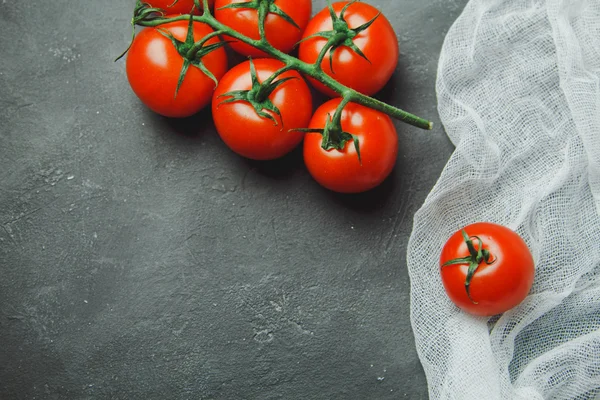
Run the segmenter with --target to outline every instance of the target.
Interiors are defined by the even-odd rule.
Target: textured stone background
[[[280,162],[260,163],[243,160],[227,149],[214,130],[208,110],[185,121],[169,121],[146,110],[128,88],[123,63],[112,61],[128,44],[133,1],[6,1],[0,6],[0,399],[112,398],[117,399],[427,399],[426,381],[415,351],[409,317],[409,281],[405,265],[405,253],[413,215],[430,191],[452,150],[437,117],[435,91],[436,63],[445,33],[467,0],[373,0],[396,27],[402,52],[396,75],[379,97],[438,123],[431,133],[397,123],[401,146],[396,170],[380,189],[358,196],[333,195],[318,186],[305,171],[298,150]],[[315,1],[315,12],[325,6],[325,1]]]

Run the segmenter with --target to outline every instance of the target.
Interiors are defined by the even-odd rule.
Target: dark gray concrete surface
[[[395,173],[379,188],[361,196],[338,196],[319,187],[306,172],[298,150],[280,162],[260,163],[243,160],[225,147],[214,130],[208,110],[184,121],[171,121],[148,112],[129,89],[122,62],[112,61],[128,44],[133,1],[7,0],[0,2],[0,399],[427,399],[427,384],[414,347],[409,317],[409,281],[404,256],[414,214],[434,184],[453,149],[437,119],[435,89],[437,59],[445,34],[467,0],[372,0],[394,24],[400,41],[401,59],[396,73],[380,98],[437,122],[431,133],[397,123],[401,149]],[[317,12],[326,2],[314,1]]]

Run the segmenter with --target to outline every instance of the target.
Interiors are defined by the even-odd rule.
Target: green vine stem
[[[332,122],[337,125],[341,130],[341,118],[343,110],[343,109],[347,104],[351,102],[352,98],[350,95],[347,95],[343,97],[341,102],[336,110],[332,119]]]
[[[210,11],[207,0],[203,0],[203,14],[190,16],[186,14],[167,18],[160,15],[154,15],[150,18],[139,18],[132,21],[135,25],[146,27],[156,27],[170,22],[193,19],[194,21],[207,24],[216,31],[254,47],[286,64],[286,70],[293,69],[320,82],[339,94],[344,100],[341,105],[340,110],[349,102],[357,103],[375,110],[383,112],[391,117],[422,129],[431,130],[433,126],[432,122],[376,99],[358,92],[340,83],[322,71],[320,62],[313,64],[306,63],[295,57],[282,52],[272,46],[264,36],[264,18],[262,18],[261,39],[257,40],[252,39],[238,32],[217,20]],[[330,39],[326,45],[330,47],[336,43]],[[322,53],[323,57],[318,57],[321,61],[328,49],[323,49]]]

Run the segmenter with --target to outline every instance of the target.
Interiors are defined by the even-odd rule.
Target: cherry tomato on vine
[[[311,64],[317,62],[319,55],[332,34],[332,30],[336,27],[334,32],[346,35],[344,40],[326,54],[321,63],[323,71],[341,83],[366,95],[372,95],[381,90],[391,77],[397,65],[399,54],[398,40],[391,24],[375,7],[363,2],[338,2],[331,4],[337,19],[335,24],[330,15],[330,11],[327,7],[314,16],[310,21],[303,35],[303,40],[299,48],[299,58],[303,61]],[[323,93],[332,97],[336,94],[330,89],[313,79],[309,79],[312,85]]]
[[[257,91],[260,84],[266,84],[273,73],[286,65],[277,60],[265,58],[244,62],[229,70],[221,80],[213,96],[212,107],[213,119],[218,132],[225,144],[235,152],[247,158],[258,160],[269,160],[279,158],[291,151],[302,141],[303,133],[288,130],[307,127],[312,111],[312,100],[309,87],[298,72],[291,70],[283,73],[273,80],[272,91],[261,99]],[[252,78],[252,65],[255,71],[255,79]],[[245,98],[255,102],[253,105]]]
[[[398,138],[393,122],[386,114],[355,103],[350,103],[345,106],[341,115],[341,126],[342,130],[355,136],[358,140],[360,155],[360,161],[353,140],[348,140],[342,150],[326,150],[322,148],[323,135],[319,133],[307,133],[304,140],[304,160],[309,172],[318,183],[331,190],[342,193],[357,193],[367,191],[381,184],[391,172],[396,162],[398,147]],[[310,122],[309,129],[323,129],[341,102],[340,98],[330,100],[317,109]]]
[[[504,226],[487,222],[479,222],[468,226],[452,235],[447,241],[441,253],[440,260],[442,282],[449,297],[458,307],[472,314],[482,316],[492,316],[506,312],[521,303],[527,296],[533,284],[535,270],[533,258],[524,240],[515,232]]]
[[[144,0],[144,2],[149,4],[153,8],[159,8],[163,10],[168,14],[189,14],[194,6],[194,0]],[[209,0],[209,5],[211,8],[215,0]],[[197,15],[198,10],[194,11]],[[200,1],[200,5],[202,5],[202,1]]]
[[[262,2],[270,9],[265,21],[265,30],[266,38],[273,47],[285,53],[289,53],[299,41],[312,13],[312,0],[258,0],[256,3],[258,8]],[[250,2],[247,0],[216,0],[214,16],[217,20],[230,27],[242,34],[253,39],[260,39],[259,30],[259,16],[258,9],[249,7],[237,8],[238,4]],[[238,41],[232,38],[226,37],[226,40],[233,40],[231,46],[237,52],[246,56],[259,57],[265,57],[267,54],[253,47]]]
[[[177,21],[161,25],[156,28],[145,28],[136,35],[127,56],[126,67],[127,77],[133,91],[145,105],[155,112],[168,117],[186,117],[194,114],[210,103],[216,84],[208,75],[195,65],[190,64],[179,88],[180,77],[184,62],[184,58],[179,52],[172,40],[165,35],[171,34],[174,39],[180,42],[185,42],[188,37],[188,21]],[[201,61],[205,68],[218,80],[224,75],[227,69],[227,57],[224,49],[221,47],[201,57]],[[193,22],[193,41],[197,42],[214,32],[210,27],[202,23]],[[205,47],[219,43],[219,39],[215,37],[206,42]]]

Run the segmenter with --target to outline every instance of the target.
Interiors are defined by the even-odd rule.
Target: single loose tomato
[[[194,0],[145,0],[144,2],[149,4],[153,8],[159,8],[163,10],[168,14],[189,14],[194,6]],[[211,8],[215,0],[209,0],[209,5]],[[200,5],[204,4],[201,0]],[[197,9],[195,13],[199,13]]]
[[[289,53],[300,39],[312,13],[312,0],[259,0],[252,4],[248,4],[243,8],[236,8],[238,4],[249,3],[248,0],[216,0],[214,13],[217,20],[230,27],[242,34],[253,39],[260,39],[259,28],[259,16],[258,9],[263,2],[270,9],[265,21],[265,35],[270,44],[277,49],[285,53]],[[259,57],[265,57],[267,54],[249,45],[240,42],[232,38],[226,37],[226,40],[232,40],[231,46],[237,52],[246,56]]]
[[[527,296],[533,284],[535,270],[533,258],[524,240],[512,230],[501,225],[485,222],[480,222],[468,226],[452,235],[445,244],[441,253],[440,260],[442,282],[449,297],[460,308],[472,314],[483,316],[490,316],[506,312],[521,303]]]
[[[153,28],[145,28],[137,34],[127,55],[126,68],[127,76],[132,89],[144,104],[157,113],[169,117],[186,117],[194,114],[210,103],[216,84],[212,79],[196,65],[199,61],[218,81],[227,70],[227,58],[224,48],[220,47],[200,57],[203,49],[196,55],[188,57],[193,41],[198,42],[214,31],[204,23],[193,22],[193,38],[188,36],[189,21],[176,21]],[[220,43],[218,37],[213,37],[204,44],[204,48]],[[184,61],[189,63],[183,79],[178,89],[181,74],[184,67]],[[173,40],[178,42],[177,47]],[[172,38],[166,37],[170,34]]]
[[[289,130],[307,127],[312,111],[312,100],[309,87],[298,72],[290,70],[281,74],[269,85],[268,79],[285,64],[274,59],[258,59],[244,62],[231,69],[221,80],[213,96],[212,108],[214,123],[219,134],[228,147],[244,157],[256,160],[269,160],[278,158],[288,153],[302,141],[303,133]],[[259,93],[260,87],[271,86],[272,91],[267,89],[261,96]]]
[[[306,134],[304,141],[304,160],[308,170],[315,180],[323,186],[333,191],[344,193],[355,193],[367,191],[381,184],[391,172],[396,162],[398,147],[398,138],[393,122],[386,114],[355,103],[350,103],[345,106],[341,115],[341,127],[344,132],[354,135],[358,142],[360,153],[360,161],[353,140],[347,140],[342,150],[333,149],[325,150],[322,146],[324,136],[320,133],[310,132]],[[342,99],[337,98],[327,102],[317,109],[310,122],[309,129],[323,129],[334,114]]]
[[[339,82],[366,95],[372,95],[381,90],[391,77],[397,65],[399,54],[398,40],[391,24],[375,7],[363,2],[336,2],[331,5],[337,20],[333,21],[329,9],[325,8],[311,19],[303,35],[303,40],[299,48],[299,58],[303,61],[311,64],[317,62],[319,55],[331,36],[332,32],[339,35],[339,40],[332,50],[328,51],[321,63],[323,71],[334,78]],[[325,95],[334,96],[335,92],[311,78],[309,82]]]

